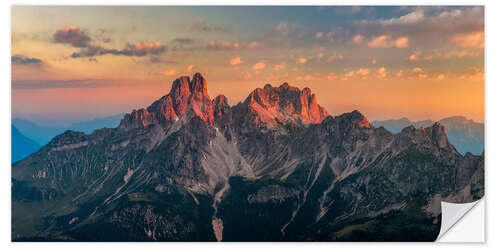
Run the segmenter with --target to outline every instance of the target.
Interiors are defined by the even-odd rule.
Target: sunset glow
[[[484,7],[50,7],[14,6],[12,12],[12,115],[29,118],[45,117],[60,121],[76,121],[128,112],[135,108],[145,107],[169,92],[172,81],[182,75],[191,75],[199,71],[207,79],[209,95],[213,98],[222,92],[232,105],[244,100],[252,90],[268,83],[276,87],[285,82],[300,88],[308,87],[317,95],[317,100],[332,116],[358,109],[371,120],[407,117],[412,120],[427,119],[437,120],[454,115],[463,115],[481,123],[484,119]]]

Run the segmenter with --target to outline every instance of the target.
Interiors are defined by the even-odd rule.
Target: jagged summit
[[[246,241],[349,240],[353,238],[337,238],[342,227],[359,225],[360,221],[368,221],[375,233],[390,231],[385,237],[408,242],[407,232],[418,233],[433,241],[439,235],[440,202],[470,202],[480,199],[484,193],[484,153],[480,156],[469,154],[462,156],[448,143],[444,126],[438,122],[419,130],[410,125],[400,133],[392,134],[384,128],[374,128],[362,113],[356,110],[333,117],[317,104],[315,97],[308,88],[301,89],[285,84],[275,88],[269,84],[252,92],[245,101],[231,108],[225,96],[219,95],[212,100],[207,93],[207,82],[198,73],[192,78],[182,77],[174,81],[170,92],[149,106],[126,115],[118,128],[99,129],[88,135],[81,132],[68,131],[58,136],[38,151],[12,166],[12,240],[34,240],[111,241],[119,239],[134,241]],[[418,223],[408,229],[398,224],[406,218],[408,205],[412,207],[411,218]],[[279,125],[268,130],[259,126]],[[303,123],[319,123],[303,127]]]
[[[251,92],[245,101],[241,105],[249,114],[249,118],[257,125],[263,125],[272,126],[278,123],[298,123],[302,124],[315,123],[319,123],[329,116],[328,112],[324,108],[317,104],[316,96],[312,94],[309,88],[300,89],[292,86],[285,82],[279,87],[274,87],[268,83],[262,88],[258,88]]]
[[[200,73],[195,73],[192,80],[187,76],[183,76],[173,81],[169,94],[156,101],[146,109],[134,110],[131,114],[126,114],[121,122],[119,127],[123,129],[128,129],[147,126],[151,124],[158,124],[164,126],[177,121],[187,112],[199,117],[208,124],[212,125],[214,121],[214,105],[207,91],[207,82]]]
[[[226,96],[220,95],[212,100],[208,95],[206,79],[199,73],[195,73],[192,79],[188,76],[180,77],[173,82],[170,92],[145,109],[134,110],[132,113],[125,115],[119,127],[123,129],[130,129],[140,127],[145,127],[151,124],[166,126],[179,120],[187,113],[197,116],[210,125],[214,125],[214,120],[228,112],[230,108]],[[235,107],[240,114],[257,126],[273,126],[279,123],[293,123],[300,124],[319,123],[329,116],[328,112],[317,103],[316,97],[309,88],[300,89],[292,86],[285,82],[280,87],[274,87],[270,84],[266,84],[263,88],[258,88],[251,92],[246,100]]]

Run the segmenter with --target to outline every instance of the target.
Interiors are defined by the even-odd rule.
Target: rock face
[[[58,136],[38,151],[12,166],[12,236],[14,241],[45,240],[117,241],[396,241],[433,241],[440,232],[440,201],[469,202],[484,196],[484,156],[460,155],[448,140],[445,126],[439,123],[423,128],[407,127],[397,134],[375,127],[358,110],[332,117],[318,103],[308,87],[302,90],[284,84],[279,87],[266,86],[252,92],[246,100],[232,107],[228,105],[227,98],[221,95],[212,100],[208,95],[206,81],[199,73],[192,78],[182,77],[174,81],[170,92],[147,108],[125,115],[118,128],[96,130],[90,135],[69,131]]]
[[[277,124],[284,124],[288,123],[299,124],[307,124],[311,123],[316,124],[321,122],[329,115],[324,108],[317,104],[316,97],[308,87],[301,90],[295,87],[291,87],[287,82],[278,87],[273,87],[268,83],[263,89],[259,88],[253,91],[242,104],[238,105],[235,109],[240,109],[247,117],[243,118],[253,123],[258,126],[273,126]]]
[[[125,115],[124,119],[120,122],[119,128],[128,129],[143,127],[153,124],[167,126],[178,120],[187,112],[198,117],[208,124],[213,125],[214,119],[214,104],[208,95],[207,88],[207,82],[200,73],[194,75],[192,80],[187,77],[181,77],[173,82],[170,93],[154,103],[146,109],[135,110],[131,113]]]

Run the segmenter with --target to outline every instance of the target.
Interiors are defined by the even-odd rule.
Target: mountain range
[[[69,130],[57,136],[39,150],[12,166],[12,241],[434,241],[439,233],[441,217],[440,201],[471,202],[484,196],[484,155],[460,154],[448,140],[445,127],[439,121],[425,128],[406,127],[400,133],[392,133],[381,127],[375,128],[359,110],[333,116],[317,103],[316,97],[309,88],[300,89],[285,83],[278,87],[268,84],[251,92],[245,100],[231,107],[225,95],[209,98],[206,80],[197,72],[192,79],[182,76],[173,82],[170,92],[146,108],[135,110],[125,115],[117,128],[103,128],[88,134]]]
[[[40,125],[32,121],[21,118],[13,118],[11,123],[19,129],[23,134],[34,141],[40,145],[45,145],[53,138],[57,135],[61,134],[68,130],[79,131],[88,134],[92,132],[97,129],[106,128],[113,128],[117,127],[124,114],[119,114],[110,116],[74,123],[68,126],[46,126]]]
[[[29,138],[28,138],[21,133],[16,127],[12,125],[11,128],[11,142],[12,146],[11,151],[11,162],[13,163],[18,161],[24,158],[30,154],[36,151],[40,148],[40,145],[39,145]]]
[[[447,131],[447,135],[450,142],[456,148],[458,152],[464,155],[469,152],[475,155],[481,155],[484,151],[484,123],[478,123],[463,116],[454,116],[439,120],[438,122],[446,127]],[[411,121],[405,117],[400,119],[396,119],[377,121],[373,121],[372,124],[377,127],[381,127],[382,126],[393,133],[400,133],[405,127],[412,126],[417,128],[430,126],[435,122],[431,120]]]

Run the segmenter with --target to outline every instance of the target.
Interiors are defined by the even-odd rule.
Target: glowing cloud
[[[408,37],[401,37],[397,39],[396,38],[395,45],[398,48],[404,48],[408,47],[408,43],[409,43]]]
[[[353,42],[356,44],[361,44],[363,42],[364,38],[362,35],[358,34],[353,37]]]
[[[162,74],[166,76],[174,76],[176,74],[176,70],[175,69],[171,69],[169,70],[165,70]]]
[[[382,68],[379,68],[377,72],[379,80],[380,79],[385,78],[387,75],[387,71],[385,67],[380,67]]]
[[[244,63],[243,59],[242,61],[240,57],[236,57],[232,59],[229,62],[230,65],[234,66],[239,65]]]
[[[187,67],[186,71],[188,71],[186,72],[192,73],[196,67],[195,65],[191,64]],[[175,75],[175,70],[174,73]]]
[[[420,68],[416,67],[411,71],[414,73],[419,73],[424,71]]]
[[[394,47],[399,48],[404,48],[408,47],[408,38],[406,37],[400,37],[394,40],[393,40],[391,36],[387,35],[379,35],[381,36],[374,37],[367,43],[368,47],[375,48],[390,48]]]
[[[421,53],[420,51],[417,51],[413,53],[409,56],[409,60],[412,61],[418,61],[420,57]]]
[[[83,31],[78,27],[76,26],[65,26],[61,29],[56,31],[53,36],[53,40],[56,44],[57,43],[69,44],[74,47],[78,47],[82,48],[88,46],[91,40],[91,38]]]
[[[445,75],[441,73],[442,74],[440,74],[435,78],[440,81],[445,79]]]
[[[266,63],[265,61],[261,61],[259,62],[254,64],[253,67],[254,70],[261,70],[265,68],[266,67]]]
[[[309,59],[302,57],[304,58],[300,58],[296,60],[296,63],[299,64],[305,64],[308,60]]]
[[[469,47],[476,48],[484,48],[484,31],[475,31],[477,32],[473,32],[464,34],[459,34],[452,37],[451,40],[453,43],[463,48]]]
[[[278,71],[286,68],[287,66],[288,65],[284,62],[282,62],[282,63],[274,65],[273,68],[273,70]]]

